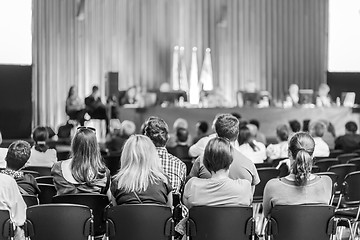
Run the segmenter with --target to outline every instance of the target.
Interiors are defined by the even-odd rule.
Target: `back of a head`
[[[136,130],[136,126],[134,122],[128,120],[124,120],[121,124],[121,128],[122,136],[126,138],[130,137],[131,135],[135,134]]]
[[[72,151],[73,159],[71,167],[72,174],[75,179],[79,182],[85,182],[90,183],[99,176],[103,177],[105,173],[105,169],[104,165],[102,161],[99,147],[96,136],[95,130],[87,128],[81,127],[77,131],[72,141],[71,147]]]
[[[289,157],[295,161],[292,168],[292,172],[295,176],[295,182],[297,186],[302,186],[306,185],[311,173],[313,161],[312,156],[314,151],[315,143],[313,139],[309,133],[299,132],[292,137],[289,142]]]
[[[283,124],[278,126],[277,125],[276,132],[278,137],[280,141],[287,141],[289,136],[289,129],[287,125]]]
[[[352,121],[350,121],[345,124],[345,128],[348,132],[355,133],[357,132],[358,128],[357,124],[354,122]]]
[[[238,112],[234,112],[230,114],[235,117],[240,121],[242,118],[241,114],[237,113]]]
[[[207,133],[209,126],[207,122],[205,121],[201,121],[197,123],[197,129],[199,129],[201,133],[205,134],[206,133]]]
[[[251,119],[249,122],[249,124],[255,125],[257,128],[258,129],[260,129],[260,122],[259,121],[255,119]]]
[[[247,124],[246,126],[249,130],[251,135],[251,137],[255,138],[257,136],[258,130],[258,129],[255,125],[251,124]]]
[[[300,122],[296,120],[291,120],[293,121],[289,121],[290,129],[291,127],[292,132],[296,133],[300,131],[301,130],[301,126]]]
[[[127,192],[134,192],[145,191],[150,183],[155,183],[153,182],[160,179],[166,182],[166,178],[162,172],[161,162],[154,144],[149,137],[142,135],[132,135],[126,142],[124,145],[121,157],[121,168],[115,177],[118,182],[120,188]]]
[[[183,143],[187,142],[189,133],[188,134],[188,130],[184,128],[178,128],[176,132],[176,135],[178,142]]]
[[[176,131],[179,127],[180,128],[188,129],[188,124],[187,120],[186,120],[182,118],[177,118],[179,119],[176,119],[173,125],[173,129]]]
[[[225,138],[232,142],[236,140],[238,136],[239,132],[239,120],[235,117],[230,114],[222,114],[218,115],[215,121],[214,127],[216,132],[219,137]]]
[[[48,149],[46,142],[47,141],[49,137],[49,133],[46,127],[42,127],[40,126],[36,128],[35,128],[32,134],[32,137],[35,143],[35,150],[39,151],[40,152],[46,152]]]
[[[31,147],[29,143],[25,141],[19,140],[14,142],[9,146],[7,154],[5,159],[7,163],[7,168],[14,170],[18,170],[23,167],[30,157],[31,153]]]
[[[157,117],[150,117],[146,122],[144,128],[144,135],[148,136],[152,141],[156,147],[163,147],[165,146],[167,142],[169,137],[168,132],[168,126],[166,122],[162,119]]]
[[[325,135],[326,130],[326,126],[323,122],[319,121],[316,122],[312,124],[311,123],[310,129],[311,135],[314,137],[323,137],[324,133]]]
[[[94,85],[92,88],[92,92],[94,93],[98,91],[99,90],[98,86]]]
[[[228,170],[233,160],[232,153],[232,148],[230,142],[226,139],[217,137],[215,138],[210,140],[205,148],[204,155],[203,159],[204,165],[208,171],[217,173],[216,172],[220,170]]]

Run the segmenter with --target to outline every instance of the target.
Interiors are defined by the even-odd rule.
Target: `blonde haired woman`
[[[160,204],[172,206],[172,188],[167,176],[163,172],[160,160],[155,146],[148,137],[141,135],[133,135],[125,143],[121,157],[121,167],[118,173],[115,175],[114,180],[111,185],[111,191],[114,198],[116,198],[112,201],[118,205],[125,204],[141,204],[145,203]]]

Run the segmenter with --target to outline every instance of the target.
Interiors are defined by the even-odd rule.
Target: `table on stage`
[[[305,119],[316,120],[324,119],[332,122],[336,130],[336,135],[341,135],[345,133],[345,123],[348,121],[354,121],[359,125],[359,114],[354,112],[352,108],[340,107],[318,108],[252,108],[248,107],[240,108],[187,108],[171,107],[167,108],[157,107],[150,107],[148,108],[120,108],[120,120],[130,120],[135,122],[138,131],[139,131],[142,123],[150,116],[157,116],[164,119],[168,123],[170,131],[173,131],[172,127],[175,120],[180,117],[186,119],[189,124],[189,131],[191,135],[195,136],[196,132],[195,126],[197,121],[202,120],[207,121],[211,127],[211,125],[214,118],[218,113],[229,113],[236,112],[240,114],[244,120],[258,119],[261,125],[261,130],[267,137],[272,138],[276,136],[276,126],[280,124],[286,123],[290,120],[297,120],[302,123]]]

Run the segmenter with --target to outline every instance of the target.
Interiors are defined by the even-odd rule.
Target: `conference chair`
[[[34,205],[39,205],[39,198],[38,200],[37,196],[33,195],[22,195],[23,198],[27,206],[27,207],[36,206]]]
[[[337,158],[339,155],[344,154],[344,151],[340,149],[333,149],[329,151],[331,152],[330,153],[329,158]]]
[[[265,239],[280,240],[329,240],[336,232],[336,221],[334,215],[335,207],[324,205],[312,205],[291,205],[275,206],[271,211],[271,217],[269,217],[267,226],[266,227],[266,234]]]
[[[337,181],[337,183],[336,194],[340,193],[341,187],[343,183],[345,176],[350,173],[356,171],[357,168],[355,164],[337,164],[337,165],[330,166],[328,170],[329,172],[333,172],[338,176]]]
[[[52,185],[54,184],[53,179],[53,177],[51,176],[43,176],[39,177],[35,178],[35,179],[38,184],[48,184]]]
[[[342,154],[337,157],[338,160],[340,164],[344,164],[347,163],[348,160],[359,157],[360,156],[356,153],[345,153],[347,154]]]
[[[265,162],[263,163],[256,163],[255,166],[257,169],[271,167],[273,167],[272,163]]]
[[[25,174],[27,174],[31,175],[35,178],[39,177],[41,175],[39,173],[34,171],[28,170],[22,169],[24,170],[20,170]]]
[[[354,150],[353,153],[357,153],[360,157],[360,149],[356,149],[358,150]]]
[[[346,163],[355,164],[357,167],[357,171],[360,171],[360,156],[359,158],[355,158],[348,160],[348,162]]]
[[[71,154],[71,152],[67,150],[61,150],[63,151],[57,150],[57,157],[58,161],[66,160],[70,158]]]
[[[341,203],[344,207],[340,208],[340,204],[338,209],[336,209],[335,216],[347,223],[350,230],[352,239],[356,239],[354,237],[359,221],[360,213],[360,193],[359,189],[360,183],[360,171],[356,171],[348,174],[345,178],[342,188],[342,199]],[[341,236],[343,234],[340,234],[340,238]]]
[[[263,168],[257,168],[258,174],[261,180],[259,184],[257,186],[256,184],[253,201],[256,202],[262,202],[263,194],[266,183],[270,180],[279,176],[280,170],[275,168],[269,167],[267,167]]]
[[[92,211],[94,223],[94,230],[95,236],[103,235],[106,231],[105,211],[106,207],[110,204],[110,202],[107,196],[102,194],[86,193],[82,193],[78,194],[74,194],[58,195],[53,197],[53,203],[64,203],[77,204],[84,205],[90,208]]]
[[[27,220],[25,226],[25,236],[31,238],[31,240],[73,240],[88,240],[89,237],[92,238],[93,223],[91,211],[88,207],[82,205],[70,204],[46,204],[44,205],[32,206],[27,209]]]
[[[27,167],[23,169],[26,170],[33,171],[39,173],[40,176],[51,176],[51,168],[49,167],[32,166],[31,166]]]
[[[11,220],[10,219],[9,211],[7,210],[0,210],[0,240],[6,240],[13,239],[14,235],[14,226]]]
[[[319,173],[320,172],[320,168],[318,166],[314,165],[313,164],[311,172],[314,173]]]
[[[57,193],[57,192],[54,185],[50,184],[38,184],[38,186],[41,192],[38,195],[38,199],[39,197],[40,204],[45,204],[52,203],[52,199]]]
[[[329,167],[335,165],[339,163],[337,159],[335,158],[326,158],[328,159],[324,159],[316,161],[315,164],[317,166],[320,168],[320,172],[326,172]]]
[[[333,205],[333,204],[335,197],[335,192],[337,188],[337,181],[338,177],[336,173],[332,172],[318,172],[320,173],[316,173],[316,175],[323,176],[323,175],[327,176],[331,178],[333,184],[332,185],[333,187],[332,192],[332,196],[329,204],[332,205]],[[339,199],[337,198],[336,200],[338,201]]]
[[[197,207],[194,207],[189,210],[189,218],[186,225],[187,239],[196,240],[217,240],[221,239],[232,240],[242,240],[255,239],[255,221],[252,216],[253,215],[253,211],[252,207],[220,207],[201,206]]]
[[[104,156],[103,159],[105,164],[110,171],[110,175],[113,176],[117,173],[120,168],[120,162],[121,154],[119,155],[112,155]]]
[[[174,240],[174,222],[172,219],[171,209],[167,206],[152,204],[130,204],[128,205],[123,205],[111,207],[106,209],[107,222],[106,225],[106,238],[112,240],[124,239],[129,240],[147,240],[151,239],[162,240],[167,240],[171,237]]]

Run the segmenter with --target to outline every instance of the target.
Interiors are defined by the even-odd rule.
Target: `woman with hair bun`
[[[308,133],[301,132],[294,135],[289,142],[289,156],[292,168],[291,173],[287,176],[282,178],[270,180],[265,186],[263,204],[265,217],[267,217],[271,212],[272,207],[279,205],[289,205],[312,204],[329,204],[332,193],[332,180],[327,176],[319,176],[311,173],[313,162],[313,154],[315,146],[315,143],[313,139]]]

